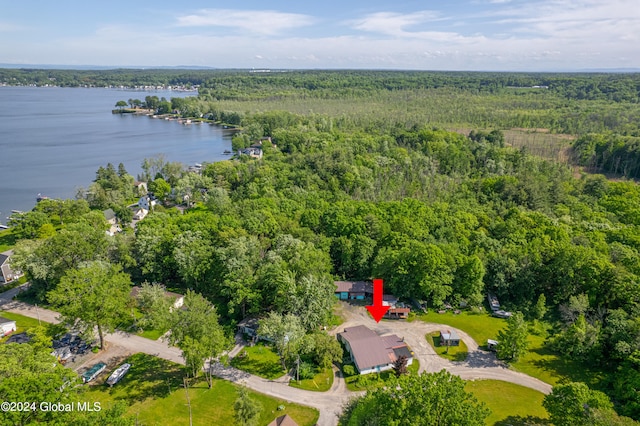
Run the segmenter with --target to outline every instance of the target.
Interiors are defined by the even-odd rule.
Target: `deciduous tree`
[[[526,353],[528,347],[528,343],[527,339],[528,335],[528,327],[524,319],[523,313],[515,312],[507,321],[507,328],[498,332],[498,339],[497,354],[498,358],[509,361],[517,361],[520,357]]]
[[[60,283],[56,288],[48,293],[48,299],[59,311],[63,316],[66,323],[78,326],[85,330],[92,331],[97,328],[100,344],[100,348],[104,348],[104,332],[112,332],[127,314],[131,301],[130,297],[131,281],[129,276],[121,271],[119,266],[100,261],[85,263],[77,269],[71,269],[61,278]]]

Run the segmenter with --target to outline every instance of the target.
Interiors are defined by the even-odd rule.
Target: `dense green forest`
[[[101,214],[87,210],[111,207],[118,213],[131,199],[133,177],[111,165],[99,170],[88,194],[81,201],[42,203],[15,225],[21,238],[15,255],[43,298],[59,284],[66,270],[97,259],[119,264],[136,282],[159,282],[178,289],[197,291],[216,305],[222,322],[232,326],[247,315],[271,312],[297,316],[306,330],[314,330],[329,319],[334,279],[367,279],[383,276],[388,290],[402,297],[428,300],[430,307],[462,301],[477,307],[487,292],[494,292],[505,306],[551,326],[547,345],[567,358],[602,372],[601,389],[610,395],[620,413],[640,420],[640,189],[634,181],[610,180],[599,174],[578,173],[569,162],[551,161],[510,146],[509,131],[567,133],[576,139],[572,158],[581,165],[629,177],[638,177],[637,141],[640,119],[640,74],[584,75],[455,73],[307,72],[259,74],[220,72],[189,82],[201,84],[199,97],[189,98],[181,108],[218,121],[232,116],[242,129],[233,142],[239,148],[264,137],[262,160],[244,157],[205,165],[201,174],[188,173],[178,164],[158,158],[145,161],[143,177],[160,199],[193,206],[184,212],[161,206],[132,230],[108,238],[100,224]],[[9,71],[24,78],[28,71]]]

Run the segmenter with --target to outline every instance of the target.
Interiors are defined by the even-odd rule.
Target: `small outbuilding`
[[[5,336],[17,330],[16,321],[12,320],[2,317],[0,317],[0,336]]]
[[[461,340],[459,336],[455,330],[440,330],[440,346],[459,346]]]

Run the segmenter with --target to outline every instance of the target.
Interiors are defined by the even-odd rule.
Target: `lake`
[[[95,177],[96,170],[110,162],[117,166],[121,161],[134,177],[141,172],[142,159],[161,154],[169,161],[179,161],[188,166],[196,163],[211,162],[229,158],[223,151],[231,149],[232,131],[208,124],[195,124],[185,125],[178,122],[128,114],[111,114],[118,100],[139,99],[152,95],[169,98],[174,97],[194,96],[196,92],[156,91],[151,92],[100,88],[15,87],[0,87],[0,223],[5,223],[12,210],[26,211],[33,208],[38,193],[53,198],[73,198],[79,187],[88,187]]]

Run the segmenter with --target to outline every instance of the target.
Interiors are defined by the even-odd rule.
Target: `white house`
[[[3,317],[0,317],[0,336],[5,336],[17,330],[16,322],[12,320],[7,319]]]
[[[13,250],[9,250],[0,254],[0,284],[4,284],[15,280],[19,278],[23,275],[21,271],[12,269],[10,265],[10,259],[13,254]]]
[[[400,356],[407,356],[407,365],[411,365],[413,360],[413,353],[404,341],[396,335],[379,336],[376,332],[362,325],[360,326],[345,328],[344,332],[338,334],[338,340],[344,344],[360,374],[365,374],[393,369],[393,364]]]

